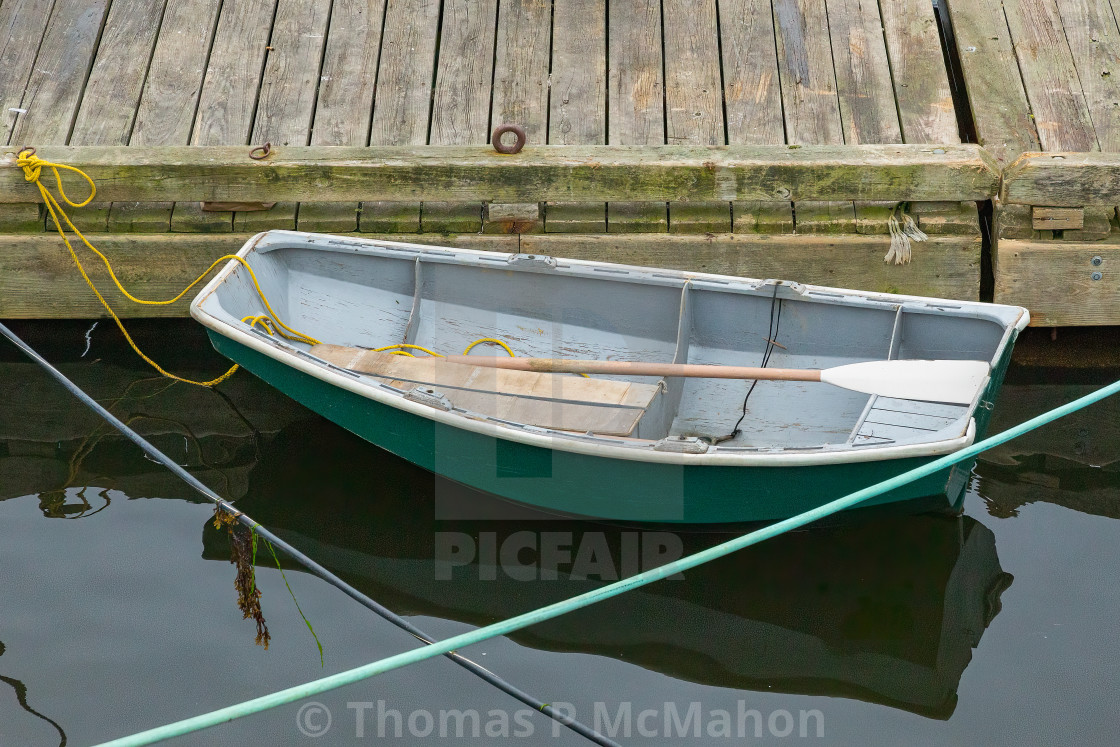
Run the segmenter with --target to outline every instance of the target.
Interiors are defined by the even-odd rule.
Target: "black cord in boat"
[[[313,574],[330,584],[375,613],[428,645],[437,641],[405,619],[361,592],[217,495],[196,478],[117,418],[54,367],[25,342],[4,325],[0,323],[0,333],[64,386],[67,390],[151,457],[249,529],[283,551]],[[617,743],[513,685],[475,662],[455,652],[447,652],[444,656],[499,689],[593,742],[606,747],[621,747]]]
[[[760,367],[766,368],[777,344],[776,340],[780,323],[782,301],[777,298],[778,284],[775,284],[771,302],[766,345]],[[729,434],[718,438],[710,439],[710,444],[715,445],[733,439],[741,434],[740,426],[745,418],[747,411],[747,403],[759,380],[755,379],[751,383],[742,403],[741,414]]]

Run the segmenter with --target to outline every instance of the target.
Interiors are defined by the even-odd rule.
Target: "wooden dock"
[[[367,234],[417,242],[596,259],[965,299],[980,298],[985,248],[977,205],[997,196],[999,163],[961,141],[958,111],[935,8],[928,0],[92,0],[0,0],[0,317],[82,317],[102,315],[14,159],[20,147],[34,146],[43,158],[89,165],[103,199],[70,214],[138,296],[166,297],[257,231],[272,228]],[[997,202],[996,300],[1062,305],[1067,314],[1042,313],[1043,324],[1120,323],[1120,303],[1070,313],[1076,299],[1053,299],[1053,286],[1028,280],[1051,246],[1004,228],[1033,209],[1012,197]],[[972,95],[978,133],[1006,169],[1021,151],[1092,148],[1068,140],[1038,143],[1029,110],[993,99],[991,121]],[[967,84],[1002,91],[1017,61],[997,51],[993,60],[959,51]],[[948,3],[958,42],[986,50],[997,41],[968,41],[970,19],[1000,20],[1011,51],[1000,1]],[[886,264],[891,213],[909,215],[930,239],[915,244],[910,264]],[[499,156],[486,146],[495,125],[524,126],[530,145],[517,156]],[[1081,229],[1065,229],[1058,239],[1084,241],[1116,223],[1088,208]],[[122,316],[182,315],[187,305],[136,307],[113,293],[109,298]],[[1007,0],[1005,13],[1037,21],[1056,0]],[[272,153],[264,162],[250,161],[248,149],[268,143]],[[1103,5],[1106,0],[1063,0],[1058,5]],[[1109,283],[1086,281],[1095,300]],[[392,171],[393,162],[426,166]]]

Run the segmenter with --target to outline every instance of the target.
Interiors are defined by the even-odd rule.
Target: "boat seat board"
[[[633,432],[642,416],[662,390],[661,385],[546,373],[507,370],[451,363],[438,358],[406,356],[354,347],[320,344],[311,348],[312,355],[340,367],[377,377],[390,386],[407,391],[424,384],[435,388],[455,406],[483,415],[532,426],[604,435],[627,436]]]

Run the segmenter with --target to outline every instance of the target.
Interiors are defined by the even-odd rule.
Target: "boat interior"
[[[268,338],[332,367],[364,372],[364,378],[405,392],[418,385],[477,417],[583,434],[660,442],[673,439],[733,450],[860,448],[935,441],[962,436],[975,406],[878,397],[819,383],[714,379],[594,376],[602,384],[577,387],[575,375],[504,371],[502,381],[492,370],[460,365],[474,373],[451,380],[423,372],[424,353],[399,348],[370,355],[371,350],[400,344],[421,346],[441,354],[460,354],[479,339],[502,340],[516,356],[823,369],[857,362],[892,359],[971,359],[996,363],[1017,320],[1016,308],[835,290],[774,280],[761,281],[523,255],[509,255],[273,231],[245,255],[273,309],[287,325],[326,344],[315,347]],[[237,267],[203,300],[202,309],[230,324],[250,328],[242,319],[265,311],[244,267]],[[497,343],[485,342],[471,348],[470,355],[508,355]],[[595,417],[601,408],[620,408],[633,417]],[[416,353],[416,359],[391,354],[402,350]]]

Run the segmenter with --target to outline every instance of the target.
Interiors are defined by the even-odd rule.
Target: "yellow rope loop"
[[[411,357],[416,357],[409,354],[404,350],[418,350],[425,353],[430,356],[435,357],[445,357],[441,354],[433,351],[425,347],[411,344],[400,343],[379,348],[372,349],[372,352],[397,351],[392,354],[405,354]]]
[[[240,366],[234,365],[219,377],[206,381],[197,381],[178,376],[165,370],[140,350],[115,312],[88,275],[63,227],[68,228],[85,246],[102,260],[110,277],[117,288],[125,297],[136,303],[146,305],[169,305],[179,300],[200,282],[217,266],[227,261],[236,261],[246,269],[260,298],[268,313],[255,319],[267,330],[273,327],[288,339],[315,345],[319,341],[288,326],[280,320],[265,296],[254,271],[244,259],[235,255],[226,255],[216,260],[180,293],[170,299],[158,301],[136,298],[123,287],[108,258],[91,244],[69,218],[59,201],[41,181],[42,167],[49,167],[54,174],[59,195],[70,206],[79,208],[89,204],[97,191],[93,180],[84,172],[77,168],[44,160],[37,157],[32,149],[24,149],[18,154],[16,165],[23,168],[26,180],[36,185],[60,235],[83,279],[121,331],[132,350],[160,374],[174,380],[198,386],[212,387],[228,379]],[[77,173],[90,184],[90,194],[84,201],[77,203],[71,201],[64,191],[59,169],[66,169]]]
[[[508,353],[510,357],[516,357],[512,350],[506,343],[499,339],[493,338],[481,338],[476,340],[466,347],[461,355],[468,355],[471,349],[480,344],[488,343],[497,345],[504,349]]]
[[[84,207],[92,201],[96,193],[96,188],[92,179],[83,171],[75,167],[44,160],[35,155],[33,149],[28,148],[21,151],[17,157],[16,166],[23,168],[26,181],[36,183],[42,190],[46,189],[40,183],[42,167],[49,167],[54,175],[58,192],[64,201],[72,207]],[[75,203],[69,199],[64,190],[58,169],[62,168],[78,174],[89,184],[90,194],[85,200],[79,203]]]

